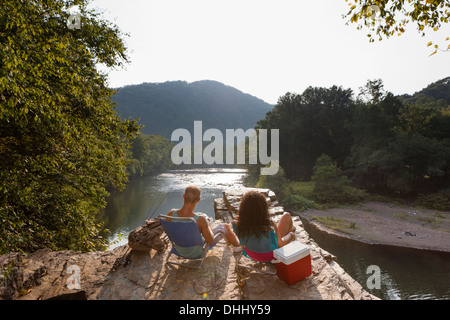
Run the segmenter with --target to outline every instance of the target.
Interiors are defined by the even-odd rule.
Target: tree
[[[101,224],[96,219],[96,214],[106,205],[107,187],[123,187],[126,180],[126,150],[129,138],[134,137],[138,130],[137,122],[130,120],[121,120],[115,112],[111,98],[113,91],[108,88],[106,75],[99,72],[95,66],[100,63],[110,67],[117,67],[126,62],[126,50],[121,33],[116,26],[99,18],[99,13],[86,9],[88,0],[73,1],[39,0],[32,1],[10,0],[3,3],[0,9],[0,219],[0,254],[11,250],[29,252],[46,246],[54,250],[67,249],[86,251],[101,248],[106,239],[101,237]],[[67,8],[76,4],[80,8],[81,28],[69,28],[67,22],[69,15]]]
[[[369,146],[359,146],[355,148],[351,158],[353,166],[350,170],[353,174],[353,180],[371,192],[404,197],[414,197],[421,193],[433,192],[448,186],[450,150],[448,143],[419,135],[408,135],[397,133],[395,137],[376,149]]]
[[[377,103],[379,102],[385,97],[386,93],[384,90],[384,86],[382,80],[380,79],[376,79],[378,80],[368,80],[368,81],[365,86],[360,88],[360,92],[358,96],[368,103]]]
[[[350,182],[347,177],[343,176],[341,171],[328,155],[322,154],[317,160],[314,166],[314,172],[311,180],[315,183],[314,191],[319,192],[323,190],[328,190],[337,191],[343,187],[349,185]]]
[[[343,174],[341,169],[332,160],[328,155],[322,154],[317,160],[313,169],[312,181],[314,182],[313,194],[312,195],[315,201],[322,203],[351,203],[361,201],[365,196],[364,192],[350,186],[350,180]]]
[[[162,136],[156,135],[147,135],[139,134],[131,143],[131,149],[130,161],[127,168],[130,178],[140,177],[155,174],[172,167],[173,163],[171,159],[171,151],[173,147],[173,143],[168,139]]]
[[[369,101],[357,103],[354,119],[351,125],[353,140],[352,151],[345,164],[355,183],[371,192],[408,197],[415,196],[419,193],[433,192],[448,185],[450,150],[449,130],[450,118],[438,104],[429,102],[425,105],[413,103],[402,103],[401,99],[388,92],[383,95],[381,99],[366,99]],[[379,84],[372,86],[373,82],[369,81],[367,85],[371,97],[379,97],[376,88],[383,88]]]
[[[337,163],[342,164],[350,152],[351,142],[350,132],[347,128],[347,123],[351,121],[354,109],[351,90],[335,86],[328,88],[308,87],[301,95],[288,93],[280,98],[274,109],[268,112],[265,118],[258,123],[258,128],[271,129],[280,129],[280,164],[284,169],[287,177],[291,179],[310,180],[315,160],[323,153],[327,152]]]
[[[447,0],[395,0],[388,1],[376,0],[355,0],[351,1],[345,0],[351,8],[343,18],[349,18],[348,23],[353,23],[358,24],[357,29],[367,28],[371,31],[368,35],[370,43],[374,41],[374,36],[378,36],[380,41],[384,36],[388,38],[396,34],[400,35],[404,33],[408,23],[415,23],[419,32],[424,36],[426,30],[438,31],[443,24],[450,22],[450,2]],[[436,53],[438,49],[445,51],[450,51],[450,45],[446,46],[442,49],[439,45],[429,42],[428,46],[434,45],[435,50],[432,54]],[[447,36],[446,41],[450,40]]]

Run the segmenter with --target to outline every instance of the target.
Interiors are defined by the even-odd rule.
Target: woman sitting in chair
[[[265,196],[257,191],[248,191],[241,200],[237,220],[233,222],[233,228],[241,243],[244,247],[246,255],[254,260],[262,262],[270,262],[273,258],[272,250],[283,246],[295,239],[292,219],[289,213],[284,213],[277,224],[269,217],[268,205]]]

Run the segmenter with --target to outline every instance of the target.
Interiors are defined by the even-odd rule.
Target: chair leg
[[[170,256],[173,254],[172,249],[166,259],[166,264],[168,263],[194,269],[199,269],[201,268],[209,250],[211,250],[214,246],[218,244],[220,240],[223,239],[225,240],[227,246],[229,243],[227,240],[226,235],[221,232],[220,232],[215,235],[215,240],[213,244],[211,245],[205,244],[203,247],[204,254],[202,258],[196,259],[194,260],[201,260],[199,265],[197,266],[190,265],[189,263],[182,263],[171,260],[169,260]],[[221,235],[221,239],[220,239],[217,238]],[[171,243],[173,249],[173,243]]]
[[[193,269],[199,269],[202,267],[204,260],[206,257],[206,255],[199,259],[194,259],[196,260],[200,260],[200,264],[198,266],[196,265],[192,265],[188,263],[184,263],[178,262],[171,260],[169,260],[172,254],[173,254],[172,249],[166,259],[165,263],[167,266],[168,262],[169,264],[173,264]]]
[[[202,267],[205,257],[204,257],[200,259],[196,259],[201,261],[200,262],[198,265],[193,265],[189,263],[191,262],[184,263],[178,262],[171,260],[169,260],[169,257],[166,260],[166,264],[173,264],[193,269],[199,269]],[[172,254],[168,255],[170,256]]]
[[[272,271],[267,271],[253,267],[241,264],[240,261],[243,255],[243,252],[241,252],[239,256],[236,260],[236,264],[239,268],[240,267],[252,270],[258,272],[270,275],[276,275],[276,270]],[[269,264],[272,265],[274,264]]]

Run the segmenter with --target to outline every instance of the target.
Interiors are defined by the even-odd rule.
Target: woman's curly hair
[[[264,195],[257,191],[252,190],[246,193],[241,200],[238,215],[236,233],[239,238],[246,238],[250,236],[255,236],[259,238],[264,235],[267,231],[272,226],[269,214],[267,201]]]

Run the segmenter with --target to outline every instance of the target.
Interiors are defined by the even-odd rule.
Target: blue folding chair
[[[174,264],[189,268],[200,269],[207,254],[217,243],[221,238],[226,239],[222,233],[217,233],[214,238],[214,241],[212,245],[206,243],[201,235],[196,222],[194,218],[186,217],[175,217],[164,215],[160,215],[159,217],[160,222],[172,245],[172,248],[166,260],[166,263]],[[193,265],[190,263],[182,263],[170,260],[172,253],[181,258],[192,260],[198,260],[201,262],[197,265]]]

